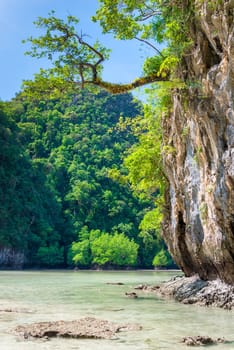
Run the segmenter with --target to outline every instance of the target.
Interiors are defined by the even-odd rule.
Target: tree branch
[[[89,81],[85,83],[87,83],[96,85],[103,89],[104,89],[113,94],[119,94],[128,92],[134,89],[151,83],[158,82],[167,81],[169,80],[169,76],[165,77],[162,78],[155,74],[151,75],[140,78],[138,78],[132,82],[127,84],[116,84],[107,82],[100,79],[98,79],[95,81]]]
[[[79,35],[70,23],[77,20],[69,18],[68,23],[50,16],[49,19],[39,18],[38,22],[38,26],[47,28],[46,34],[36,39],[30,38],[29,41],[33,43],[32,51],[28,53],[35,57],[39,57],[62,53],[54,63],[55,69],[53,68],[43,72],[37,76],[34,82],[25,82],[24,85],[30,89],[32,93],[36,88],[39,92],[44,89],[44,84],[47,84],[48,91],[54,92],[59,91],[76,86],[83,89],[85,85],[91,84],[108,91],[113,94],[127,93],[131,90],[151,83],[169,80],[169,72],[161,74],[156,71],[146,76],[137,79],[127,84],[116,84],[107,82],[102,80],[100,74],[107,50],[98,43],[93,46],[86,42],[82,33]],[[146,40],[136,37],[135,39],[146,44],[156,51],[160,56],[164,58],[160,51],[152,44]],[[150,13],[154,9],[146,8]],[[56,35],[58,30],[61,34],[60,36]]]
[[[99,65],[103,62],[104,62],[104,58],[103,55],[92,46],[83,40],[82,37],[78,36],[78,34],[73,34],[75,35],[77,39],[80,44],[85,46],[89,48],[94,53],[99,57],[99,59],[95,64],[94,66],[98,66]]]
[[[145,21],[154,16],[162,14],[161,13],[161,11],[152,9],[153,8],[148,7],[148,11],[146,11],[140,10],[141,16],[142,17],[138,18],[138,21]]]
[[[78,64],[81,78],[81,83],[77,81],[77,84],[81,84],[82,89],[85,84],[92,84],[97,86],[108,91],[113,94],[119,94],[128,92],[136,88],[152,83],[159,81],[168,81],[169,76],[161,77],[156,74],[135,79],[133,82],[126,84],[117,84],[111,83],[104,81],[98,77],[98,67],[103,61],[104,63],[104,58],[102,54],[92,46],[83,40],[82,37],[77,34],[72,34],[75,35],[80,45],[83,45],[87,47],[100,58],[98,60],[95,64],[84,62]],[[91,69],[92,75],[92,79],[87,81],[86,82],[84,78],[83,71],[85,67]],[[144,43],[148,45],[156,51],[160,55],[164,58],[160,51],[153,45],[147,41],[141,38],[135,37],[135,39]]]
[[[142,39],[138,37],[135,37],[133,38],[139,41],[144,43],[152,48],[163,58],[165,58],[159,50],[152,44],[148,41],[144,39]]]

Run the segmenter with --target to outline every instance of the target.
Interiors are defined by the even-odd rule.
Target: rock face
[[[184,58],[183,67],[180,71],[181,76],[186,82],[191,81],[191,85],[183,95],[180,91],[173,94],[173,113],[163,121],[165,133],[164,138],[164,143],[170,151],[164,153],[164,165],[169,184],[169,190],[163,234],[169,249],[176,262],[182,269],[187,277],[197,274],[204,280],[210,280],[218,278],[229,284],[234,284],[234,0],[224,0],[211,6],[209,1],[195,1],[197,16],[191,24],[191,35],[194,40],[193,53]]]
[[[185,304],[197,304],[203,306],[213,306],[223,308],[231,311],[234,307],[234,286],[229,285],[217,279],[213,281],[206,281],[202,280],[197,276],[195,275],[191,277],[182,277],[182,276],[174,278],[171,280],[162,284],[159,288],[151,287],[147,287],[146,291],[152,292],[165,297],[172,297],[176,300]]]
[[[12,248],[2,247],[0,247],[0,264],[1,268],[7,268],[22,269],[26,259],[25,258],[24,253],[22,252],[17,251]]]

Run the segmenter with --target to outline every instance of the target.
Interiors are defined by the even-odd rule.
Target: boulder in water
[[[53,337],[74,338],[84,338],[107,339],[111,339],[115,337],[116,333],[123,331],[133,331],[140,330],[142,326],[135,324],[119,324],[111,322],[104,320],[96,319],[91,317],[87,317],[78,320],[68,321],[40,322],[27,325],[20,325],[14,329],[14,333],[20,336],[25,339],[38,338],[48,339]]]

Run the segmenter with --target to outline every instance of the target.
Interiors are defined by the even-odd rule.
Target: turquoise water
[[[142,283],[147,284],[157,284],[174,276],[177,272],[133,271],[88,271],[21,271],[1,271],[0,276],[1,285],[0,298],[0,310],[11,309],[17,309],[19,312],[10,312],[0,311],[0,346],[0,350],[72,350],[76,349],[83,350],[148,350],[165,349],[175,350],[190,349],[180,341],[184,336],[199,335],[208,335],[215,338],[224,337],[233,342],[228,344],[221,344],[211,347],[218,350],[234,349],[234,312],[217,309],[206,308],[192,305],[183,305],[171,300],[165,300],[149,294],[140,294],[138,299],[126,298],[125,293],[133,290],[134,286]],[[60,320],[73,320],[89,316],[116,322],[129,323],[139,323],[144,328],[140,331],[119,333],[117,340],[53,339],[49,341],[22,341],[10,332],[17,325],[34,322]],[[107,284],[121,282],[125,285],[117,285]],[[204,347],[196,347],[196,349],[204,349]]]

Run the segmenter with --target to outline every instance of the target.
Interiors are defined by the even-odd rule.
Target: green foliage
[[[84,34],[78,34],[79,30],[77,28],[79,21],[76,17],[68,15],[66,19],[60,19],[55,16],[55,11],[49,13],[47,18],[39,17],[34,23],[36,27],[41,29],[45,32],[40,36],[36,38],[30,37],[22,43],[31,42],[31,49],[25,53],[35,58],[45,57],[51,62],[52,68],[46,69],[41,69],[39,73],[35,75],[34,81],[24,81],[24,92],[33,99],[43,97],[47,92],[47,98],[58,98],[65,92],[78,91],[84,87],[84,83],[96,82],[100,78],[100,74],[102,70],[102,62],[109,57],[109,50],[104,47],[97,41],[91,45],[84,40]]]
[[[145,62],[144,63],[143,69],[146,75],[154,74],[158,74],[159,71],[162,63],[165,57],[158,55],[155,56],[146,58]]]
[[[54,245],[47,247],[41,247],[38,249],[37,256],[38,262],[40,266],[45,267],[59,267],[63,266],[64,262],[64,251],[63,247],[59,247],[57,243],[54,244]]]
[[[45,34],[37,38],[31,37],[23,41],[24,43],[28,41],[32,44],[31,50],[26,52],[26,54],[36,58],[46,57],[51,60],[55,57],[53,61],[54,69],[50,72],[60,75],[61,72],[64,78],[70,79],[80,74],[78,70],[77,64],[81,62],[85,65],[86,62],[90,64],[95,64],[98,58],[100,58],[95,51],[95,50],[101,53],[105,60],[109,55],[109,50],[100,45],[100,44],[97,40],[93,46],[94,50],[93,51],[89,45],[83,45],[84,43],[83,37],[77,34],[77,25],[80,21],[74,16],[69,16],[64,20],[54,16],[55,12],[53,11],[49,13],[48,18],[39,17],[34,23],[36,27],[45,30]],[[83,74],[90,75],[90,70],[88,66],[86,66]]]
[[[162,55],[158,55],[151,57],[146,58],[145,62],[144,63],[143,70],[146,75],[150,75],[155,74],[159,77],[163,78],[168,76],[168,75],[173,73],[179,62],[179,58],[172,54],[171,54],[169,50],[168,49],[164,49],[161,54]]]
[[[141,132],[138,137],[138,143],[134,144],[130,150],[129,155],[125,158],[124,162],[129,172],[128,178],[135,190],[148,196],[155,195],[159,190],[163,195],[165,186],[165,178],[163,170],[161,152],[162,135],[161,120],[158,106],[146,105],[144,107],[144,118],[139,123],[138,127],[141,128]]]
[[[122,164],[123,153],[136,141],[132,132],[115,128],[121,115],[123,120],[132,119],[142,110],[140,104],[134,101],[131,95],[112,96],[105,92],[100,92],[95,95],[84,89],[79,94],[68,94],[59,99],[42,99],[34,102],[30,96],[19,94],[17,98],[8,104],[2,104],[0,135],[0,169],[1,173],[0,184],[1,199],[0,204],[0,245],[14,247],[25,252],[29,265],[50,267],[65,266],[71,259],[71,254],[76,256],[75,261],[81,265],[87,266],[91,265],[90,254],[86,240],[95,240],[100,232],[108,232],[112,235],[124,233],[129,239],[139,243],[138,226],[150,201],[139,199],[133,194],[127,181],[121,183],[110,176],[111,172],[117,170],[122,176],[127,173]],[[78,237],[78,243],[73,247],[76,253],[69,251],[69,246]]]
[[[56,18],[53,11],[47,18],[39,17],[35,23],[37,27],[46,30],[39,38],[28,38],[33,48],[27,53],[36,58],[46,57],[54,63],[50,70],[41,70],[34,80],[25,82],[25,89],[1,115],[3,122],[0,131],[1,182],[0,188],[4,204],[0,206],[2,230],[0,236],[2,245],[12,245],[25,250],[31,264],[39,263],[48,266],[60,264],[59,256],[64,248],[65,263],[69,246],[78,234],[78,241],[72,245],[69,253],[75,263],[82,266],[88,266],[95,263],[101,266],[108,264],[121,266],[121,260],[125,266],[136,264],[136,252],[139,244],[138,265],[151,267],[153,256],[155,265],[163,266],[169,262],[160,234],[160,225],[163,213],[164,195],[167,183],[164,175],[161,152],[175,153],[169,144],[162,147],[162,136],[161,117],[170,111],[171,101],[170,92],[173,87],[180,88],[185,86],[176,77],[176,71],[182,58],[192,43],[189,33],[190,22],[194,15],[194,3],[181,0],[149,0],[145,2],[137,0],[100,0],[100,7],[92,20],[100,22],[104,32],[112,32],[117,39],[137,39],[147,44],[158,54],[147,58],[143,68],[144,76],[121,88],[120,84],[111,84],[101,80],[102,63],[110,52],[97,42],[91,45],[84,41],[84,36],[77,34],[78,19],[69,15],[66,20]],[[144,118],[132,120],[142,109],[133,101],[130,95],[111,96],[95,89],[92,94],[90,84],[96,84],[117,94],[156,81],[165,81],[157,89],[153,88],[154,100],[144,107]],[[166,44],[167,48],[159,52],[153,42]],[[53,257],[52,261],[46,261],[46,252],[50,252]],[[113,241],[122,252],[121,259],[114,247]],[[89,90],[79,90],[88,84]],[[126,157],[122,166],[123,153]],[[118,125],[119,117],[123,114]]]
[[[138,245],[132,240],[131,240],[123,234],[118,234],[116,233],[112,236],[104,232],[99,238],[95,239],[92,243],[91,248],[93,259],[93,263],[101,266],[110,265],[120,267],[132,266],[136,265],[137,261],[137,257]]]
[[[124,163],[128,170],[128,174],[126,177],[131,184],[133,190],[137,193],[140,198],[149,198],[155,206],[148,208],[139,226],[140,232],[139,237],[142,239],[139,250],[143,265],[151,267],[154,257],[158,255],[160,251],[166,252],[166,247],[161,236],[161,224],[163,219],[164,203],[164,194],[167,187],[167,181],[165,177],[163,169],[162,156],[163,147],[162,146],[162,136],[161,119],[164,114],[170,110],[170,98],[168,98],[169,89],[163,86],[163,89],[158,88],[153,91],[154,100],[157,93],[158,98],[156,103],[152,103],[144,106],[144,118],[136,120],[132,124],[132,129],[139,141],[131,147],[127,156],[124,161]],[[165,266],[173,265],[168,253],[166,255],[167,258]]]
[[[71,265],[74,261],[75,265],[89,267],[91,263],[91,259],[90,242],[88,239],[86,239],[79,242],[73,242],[73,243],[70,250]]]
[[[147,41],[150,46],[153,47],[152,41],[158,43],[165,43],[168,48],[167,54],[157,58],[153,57],[147,58],[148,64],[150,59],[154,67],[157,60],[165,58],[169,61],[164,63],[167,66],[172,64],[173,66],[178,63],[178,59],[188,48],[192,43],[191,39],[188,35],[190,22],[194,14],[193,2],[186,2],[182,0],[165,0],[167,1],[153,0],[142,1],[134,0],[115,1],[109,0],[100,0],[100,7],[93,18],[94,21],[99,21],[103,29],[104,33],[111,32],[118,39],[124,40],[138,38]]]
[[[161,230],[161,224],[163,215],[162,214],[162,207],[157,203],[157,207],[151,210],[147,211],[139,226],[140,231],[139,236],[142,240],[140,245],[140,249],[143,260],[144,265],[148,267],[152,267],[153,258],[158,251],[164,247],[164,243],[163,242],[160,234]]]
[[[105,0],[100,2],[102,5],[98,10],[96,14],[93,18],[94,21],[99,21],[105,33],[112,31],[114,31],[116,38],[125,40],[134,38],[138,33],[141,29],[140,23],[137,23],[136,19],[133,15],[133,11],[135,10],[136,1],[131,1],[127,0],[122,2],[118,1]],[[141,9],[143,7],[140,5]]]
[[[73,242],[70,250],[70,254],[73,261],[77,266],[84,267],[90,267],[91,265],[103,267],[120,267],[135,266],[137,262],[138,250],[138,244],[137,244],[122,233],[114,233],[113,235],[103,232],[99,230],[91,230],[89,234],[89,239],[86,239],[79,242]]]
[[[0,231],[0,246],[14,248],[24,252],[28,255],[29,261],[33,259],[40,245],[53,244],[58,238],[58,231],[61,221],[59,216],[61,208],[57,198],[53,196],[50,186],[46,183],[46,179],[44,163],[39,160],[31,160],[22,142],[26,135],[17,125],[14,118],[19,118],[18,113],[24,113],[24,108],[19,108],[19,104],[14,105],[1,102],[0,111],[1,124],[0,129]]]
[[[152,48],[158,54],[146,59],[143,69],[145,76],[137,77],[133,82],[126,84],[115,84],[101,80],[101,75],[103,63],[109,56],[109,51],[98,42],[91,44],[84,40],[85,35],[79,34],[77,27],[79,20],[73,16],[69,16],[65,19],[56,18],[54,12],[49,13],[47,18],[39,17],[34,24],[45,32],[37,38],[30,37],[28,41],[32,44],[31,50],[25,53],[37,58],[45,57],[52,62],[52,68],[45,70],[41,69],[40,73],[36,75],[34,81],[24,81],[24,87],[27,94],[34,98],[38,98],[46,92],[50,98],[58,97],[65,92],[77,90],[86,86],[97,86],[115,94],[124,93],[141,86],[155,82],[174,79],[175,72],[183,55],[190,47],[192,43],[191,37],[188,35],[191,19],[194,15],[194,6],[192,2],[186,3],[182,0],[149,0],[145,2],[136,0],[100,0],[100,6],[92,20],[99,21],[105,33],[111,32],[115,38],[124,40],[136,39]],[[153,42],[166,44],[167,48],[160,52]]]
[[[153,260],[153,266],[158,267],[156,268],[171,266],[169,265],[173,265],[173,264],[172,260],[169,254],[165,249],[161,249],[156,255]]]

